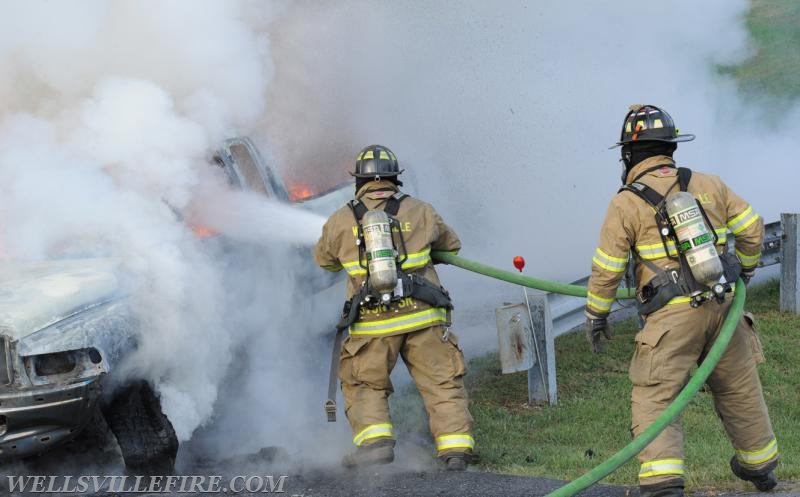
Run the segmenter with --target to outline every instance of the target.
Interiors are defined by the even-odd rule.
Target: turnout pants
[[[434,326],[420,330],[393,336],[371,337],[351,336],[343,343],[339,373],[345,405],[345,413],[350,423],[354,437],[353,442],[358,446],[363,446],[387,439],[394,439],[394,430],[390,416],[388,399],[393,390],[390,376],[399,355],[403,360],[423,399],[429,418],[429,423],[439,457],[451,452],[470,452],[475,444],[472,436],[473,419],[468,410],[468,400],[463,380],[466,368],[463,356],[452,333],[443,341],[444,327]]]
[[[648,316],[643,330],[636,335],[636,346],[629,373],[632,384],[632,432],[635,437],[646,429],[670,404],[688,381],[691,369],[704,359],[718,335],[731,303],[729,295],[724,303],[707,302],[698,308],[693,308],[687,303],[667,305]],[[777,465],[778,455],[777,445],[764,399],[756,365],[763,360],[760,343],[754,329],[746,319],[742,317],[722,358],[706,381],[713,398],[715,407],[742,467],[756,471],[767,471]],[[652,442],[638,456],[641,463],[639,477],[640,485],[659,485],[672,482],[683,483],[684,469],[683,436],[680,419],[676,419]]]

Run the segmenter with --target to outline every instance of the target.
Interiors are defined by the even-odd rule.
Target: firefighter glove
[[[751,268],[743,268],[740,274],[740,276],[743,282],[747,285],[752,277],[753,277],[755,272],[755,268],[753,267]]]
[[[612,340],[612,334],[606,317],[587,316],[586,327],[586,333],[587,339],[591,346],[593,353],[602,353],[601,334],[608,340]]]

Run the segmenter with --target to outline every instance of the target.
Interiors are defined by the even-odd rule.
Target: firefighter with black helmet
[[[601,350],[601,337],[612,338],[607,321],[618,285],[625,272],[630,258],[635,266],[639,312],[644,318],[644,327],[635,337],[636,345],[629,371],[632,387],[632,432],[635,437],[645,430],[672,402],[688,380],[692,368],[702,360],[719,333],[732,300],[731,291],[738,276],[748,282],[758,264],[763,240],[763,221],[746,201],[731,190],[719,177],[677,167],[673,155],[679,142],[694,140],[694,135],[680,134],[668,112],[653,105],[633,105],[625,118],[620,139],[612,148],[621,146],[622,187],[609,205],[592,262],[585,313],[587,337],[595,353]],[[706,382],[735,453],[730,462],[732,473],[763,491],[776,487],[774,471],[780,458],[756,366],[764,358],[750,316],[742,317],[725,352]],[[642,497],[683,497],[685,474],[683,436],[680,420],[676,420],[640,453],[639,485]],[[733,253],[727,253],[727,237],[735,238]]]
[[[398,358],[402,357],[424,400],[438,456],[449,470],[465,470],[471,458],[474,445],[472,433],[473,422],[463,381],[466,365],[455,335],[450,328],[451,300],[441,285],[430,255],[431,249],[457,253],[461,246],[460,240],[430,204],[399,191],[401,170],[394,152],[381,145],[371,145],[358,152],[355,169],[355,198],[328,218],[315,249],[315,262],[328,271],[347,271],[347,299],[339,329],[347,329],[349,334],[341,349],[339,371],[346,413],[357,449],[343,458],[345,468],[390,463],[394,458],[395,435],[387,400],[393,391],[390,374]]]

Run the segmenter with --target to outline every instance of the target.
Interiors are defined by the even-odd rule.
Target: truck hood
[[[71,259],[28,262],[10,261],[0,263],[0,332],[14,340],[19,340],[61,321],[71,316],[113,299],[120,294],[120,282],[115,272],[116,263],[111,259]]]

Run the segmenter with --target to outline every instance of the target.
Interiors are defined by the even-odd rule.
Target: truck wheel
[[[132,383],[123,388],[103,410],[105,420],[116,438],[127,469],[135,474],[167,475],[172,473],[178,448],[178,440],[172,424],[162,411],[159,398],[146,381],[141,380]]]
[[[120,455],[115,438],[108,425],[99,407],[100,406],[96,406],[89,419],[85,427],[78,435],[75,439],[69,442],[70,449],[70,453],[83,454],[88,454],[98,460],[119,460]]]

